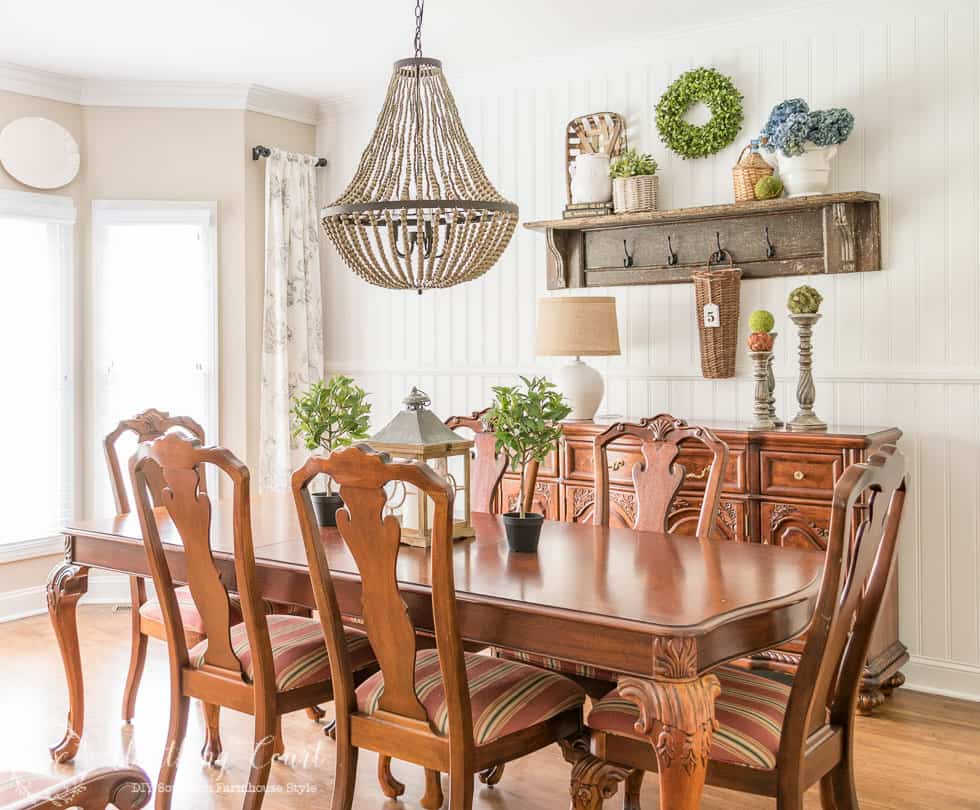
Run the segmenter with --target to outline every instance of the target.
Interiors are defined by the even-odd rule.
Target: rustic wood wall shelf
[[[553,289],[679,283],[689,281],[693,272],[704,267],[707,259],[721,247],[730,253],[745,278],[862,272],[881,270],[879,195],[866,192],[844,193],[660,211],[608,215],[525,223],[525,228],[544,232],[547,240],[547,287]]]

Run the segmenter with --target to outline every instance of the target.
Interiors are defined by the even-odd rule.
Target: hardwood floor
[[[66,699],[62,670],[51,628],[45,616],[0,625],[0,684],[4,723],[0,732],[0,770],[26,770],[67,776],[82,768],[122,763],[127,757],[156,775],[166,734],[168,706],[166,654],[162,644],[152,642],[132,727],[124,727],[118,720],[128,657],[129,617],[102,607],[83,607],[78,610],[88,699],[85,737],[75,766],[54,766],[46,749],[63,734]],[[899,808],[949,808],[980,810],[980,705],[901,690],[875,717],[858,719],[858,785],[863,810],[895,810]],[[239,808],[246,779],[253,731],[251,718],[228,711],[222,712],[222,736],[227,753],[224,768],[207,768],[197,757],[203,735],[200,714],[194,710],[178,774],[174,806],[196,810]],[[265,808],[329,808],[332,790],[333,742],[301,712],[285,717],[286,761],[273,765]],[[568,768],[554,747],[508,766],[502,782],[493,790],[477,784],[475,807],[484,810],[549,810],[567,807]],[[422,770],[395,762],[395,774],[408,785],[402,803],[386,800],[375,781],[375,756],[361,756],[355,810],[415,810],[424,788]],[[775,802],[709,788],[705,790],[704,810],[774,808]],[[658,807],[655,775],[645,779],[642,807],[647,810]],[[816,789],[807,795],[807,810],[821,807]],[[621,808],[621,797],[606,803],[608,808]]]

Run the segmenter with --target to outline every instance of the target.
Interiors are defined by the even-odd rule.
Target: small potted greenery
[[[520,470],[521,482],[518,511],[504,513],[503,518],[509,549],[516,552],[533,553],[537,550],[543,518],[541,514],[525,512],[523,493],[534,490],[536,471],[529,474],[528,467],[532,461],[542,462],[555,446],[562,432],[560,423],[572,410],[552,383],[543,377],[526,378],[522,376],[520,386],[494,386],[494,403],[485,418],[494,431],[496,438],[496,452],[507,452],[513,470]]]
[[[293,436],[302,438],[307,448],[312,451],[325,450],[329,452],[369,436],[370,405],[366,400],[368,394],[349,377],[337,373],[324,383],[319,381],[314,383],[300,396],[294,397],[291,413],[294,424]],[[344,505],[341,496],[333,491],[333,481],[328,478],[326,492],[312,493],[312,502],[320,526],[336,526],[336,511]]]
[[[656,174],[658,165],[651,155],[638,153],[635,149],[627,149],[610,164],[609,174],[613,181],[613,195],[614,209],[616,213],[657,210],[658,178]]]

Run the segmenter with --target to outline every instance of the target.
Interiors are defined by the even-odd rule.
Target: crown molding
[[[74,104],[81,104],[82,80],[62,74],[30,68],[14,64],[0,62],[0,90]]]
[[[0,90],[86,106],[237,110],[246,110],[313,125],[319,120],[318,102],[312,99],[258,85],[227,83],[195,82],[118,81],[82,79],[12,64],[0,63]]]
[[[317,101],[309,98],[288,93],[259,85],[250,85],[246,99],[246,108],[250,111],[287,119],[311,125],[317,125],[319,118],[319,106]]]

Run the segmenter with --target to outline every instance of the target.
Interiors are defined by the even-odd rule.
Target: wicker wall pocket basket
[[[614,209],[616,213],[652,211],[657,209],[657,200],[659,180],[658,175],[640,175],[623,178],[618,177],[613,179],[613,195]]]
[[[720,250],[720,257],[716,253],[709,258],[705,270],[692,273],[696,300],[696,316],[698,325],[702,373],[705,378],[713,379],[734,377],[738,335],[741,270],[733,267],[733,258],[727,251]],[[712,268],[712,261],[724,257],[728,260],[728,267]],[[709,319],[718,325],[712,326],[705,324]]]
[[[755,185],[762,178],[773,174],[775,170],[756,152],[752,151],[751,143],[743,149],[735,166],[732,170],[735,202],[755,201]]]

